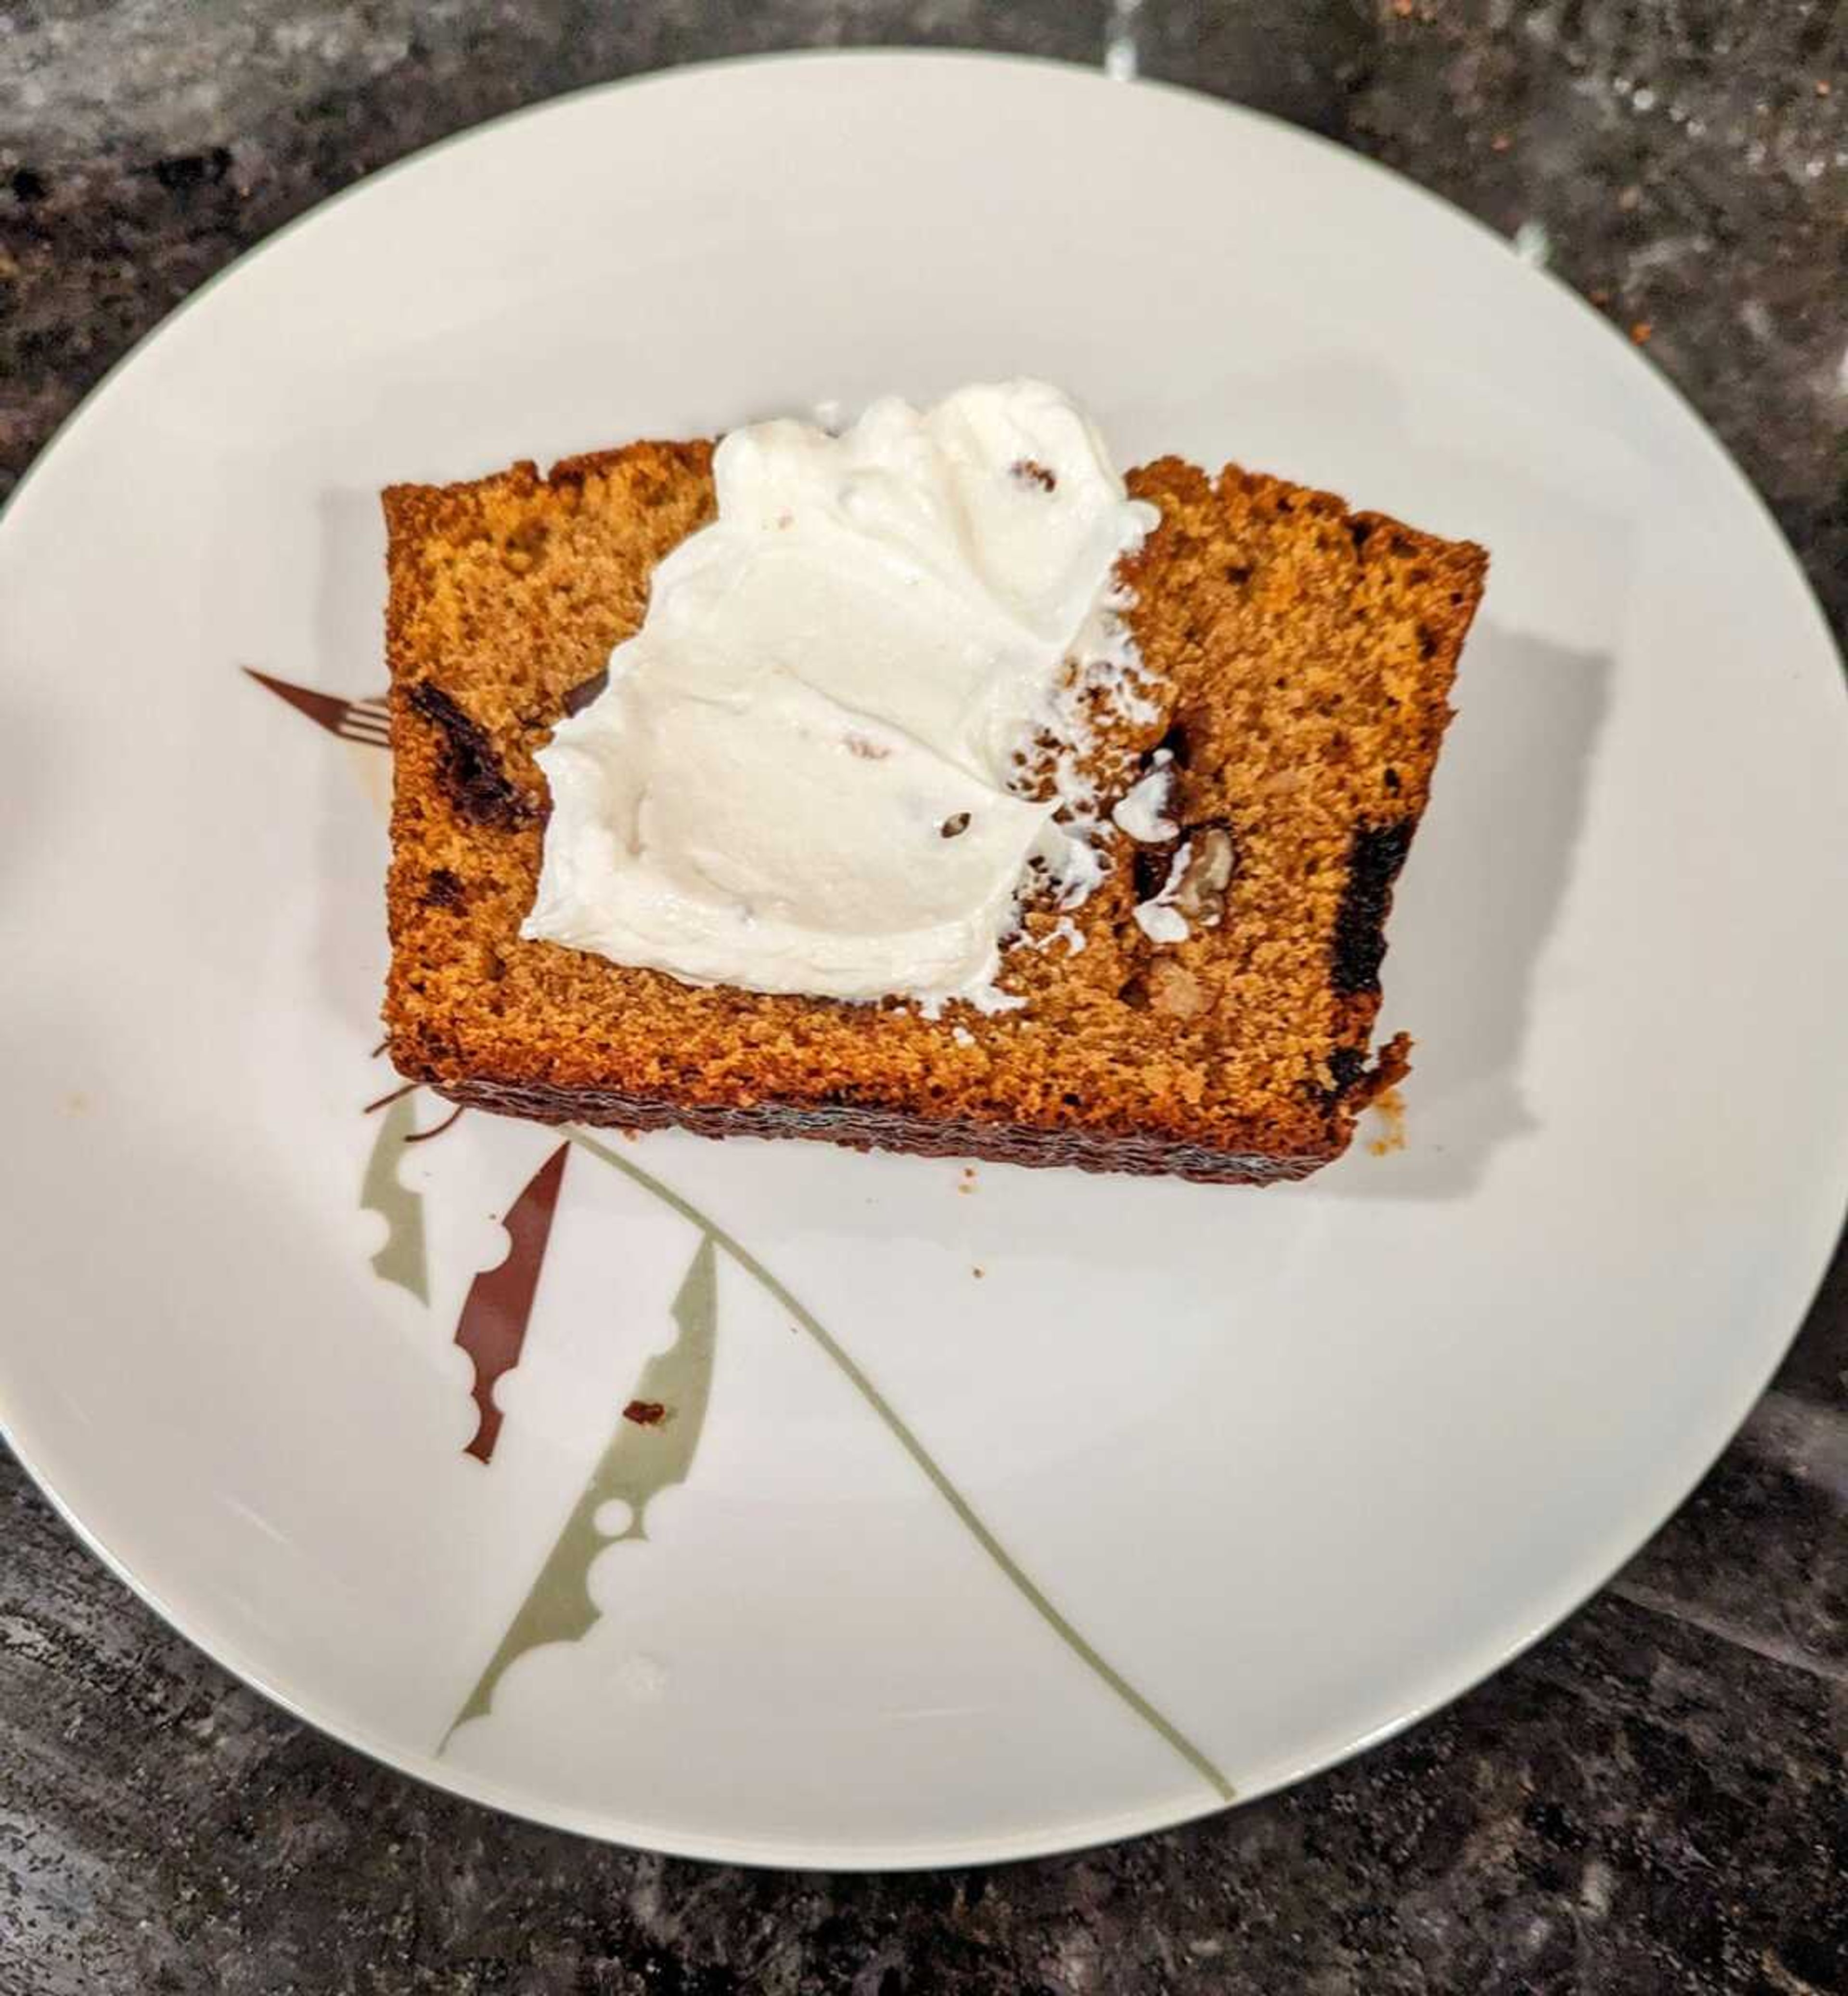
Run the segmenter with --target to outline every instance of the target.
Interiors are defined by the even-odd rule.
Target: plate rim
[[[229,1641],[201,1633],[197,1616],[170,1608],[160,1591],[95,1535],[52,1482],[0,1406],[0,1437],[57,1516],[88,1551],[183,1640],[299,1724],[426,1787],[533,1823],[635,1851],[759,1869],[903,1872],[1059,1857],[1182,1826],[1278,1793],[1361,1757],[1479,1688],[1585,1606],[1685,1503],[1733,1443],[1801,1333],[1832,1267],[1842,1224],[1836,1222],[1788,1334],[1774,1344],[1739,1414],[1666,1506],[1643,1505],[1651,1519],[1637,1533],[1633,1518],[1610,1530],[1512,1635],[1488,1643],[1461,1670],[1435,1673],[1444,1682],[1334,1753],[1316,1754],[1241,1789],[1230,1803],[1206,1792],[1172,1807],[1146,1806],[1065,1826],[874,1846],[685,1835],[514,1789],[450,1762],[408,1751],[363,1726],[316,1716]],[[0,507],[0,531],[14,518],[59,446],[100,406],[136,362],[195,307],[253,261],[392,176],[427,165],[443,153],[518,122],[635,89],[696,87],[711,74],[778,68],[897,70],[976,66],[1049,76],[1088,88],[1120,88],[1100,68],[1071,60],[970,47],[947,49],[858,46],[836,49],[803,46],[709,59],[602,79],[512,108],[440,136],[353,181],[291,217],[202,280],[119,356],[51,430]],[[1182,83],[1138,77],[1135,87],[1210,107],[1376,174],[1494,246],[1533,280],[1570,301],[1630,363],[1637,390],[1663,397],[1768,531],[1824,654],[1843,666],[1843,653],[1809,577],[1763,494],[1678,384],[1624,342],[1620,332],[1562,277],[1516,259],[1505,236],[1452,201],[1369,155],[1275,115]],[[1844,1132],[1833,1206],[1848,1215],[1848,1132]],[[1838,709],[1848,747],[1848,698]]]

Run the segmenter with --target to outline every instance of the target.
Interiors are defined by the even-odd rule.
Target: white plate
[[[1602,1580],[1687,1492],[1762,1387],[1812,1289],[1847,1182],[1848,730],[1825,628],[1762,510],[1688,410],[1596,318],[1485,232],[1385,173],[1286,128],[1185,95],[1001,60],[902,56],[747,63],[588,93],[452,143],[315,214],[191,304],[95,396],[33,474],[0,535],[5,652],[4,1190],[12,1282],[0,1405],[12,1442],[91,1543],[193,1640],[298,1713],[418,1776],[544,1820],[664,1850],[805,1865],[901,1865],[1013,1857],[1155,1827],[1275,1786],[1380,1738],[1504,1661]],[[1418,1035],[1406,1148],[1261,1193],[958,1165],[673,1135],[596,1148],[478,1114],[407,1152],[440,1111],[422,1096],[377,1113],[384,755],[342,743],[238,669],[349,697],[380,691],[380,487],[799,408],[1018,371],[1064,384],[1096,408],[1127,462],[1165,449],[1269,467],[1494,550],[1454,729],[1395,921],[1385,1024]],[[514,1261],[539,1277],[486,1464],[458,1320],[522,1192]],[[621,1418],[635,1398],[674,1409],[658,1431]]]

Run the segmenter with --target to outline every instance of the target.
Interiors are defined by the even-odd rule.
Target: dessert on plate
[[[719,442],[647,442],[456,485],[387,490],[394,772],[387,1024],[395,1065],[456,1101],[542,1120],[824,1138],[852,1145],[1230,1182],[1299,1178],[1342,1152],[1361,1107],[1405,1070],[1407,1041],[1371,1047],[1392,890],[1427,798],[1460,652],[1484,586],[1486,555],[1266,475],[1163,458],[1120,477],[1092,422],[1055,390],[1022,381],[964,389],[927,411],[885,400],[841,433],[791,420],[749,425]]]

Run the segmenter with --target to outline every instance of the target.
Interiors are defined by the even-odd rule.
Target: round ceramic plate
[[[1500,1664],[1602,1581],[1685,1494],[1762,1388],[1812,1290],[1848,1181],[1848,1070],[1836,1055],[1848,961],[1848,733],[1832,647],[1789,556],[1736,470],[1647,365],[1499,240],[1382,171],[1267,120],[1180,93],[1000,60],[902,56],[783,60],[687,73],[586,94],[447,144],[311,216],[207,290],[98,391],[32,476],[0,535],[5,637],[4,1194],[9,1283],[0,1405],[12,1442],[88,1540],[182,1632],[294,1712],[411,1774],[545,1821],[663,1850],[809,1866],[921,1864],[1039,1853],[1166,1824],[1276,1786],[1381,1738]],[[400,1097],[376,1044],[382,969],[381,484],[466,477],[508,463],[1023,371],[1089,404],[1126,463],[1165,451],[1266,467],[1494,551],[1433,801],[1399,896],[1383,1025],[1417,1037],[1403,1123],[1303,1186],[1258,1192],[859,1155],[817,1145],[591,1138]]]

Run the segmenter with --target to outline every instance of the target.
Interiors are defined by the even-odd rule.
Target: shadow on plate
[[[356,746],[304,725],[290,744],[289,752],[317,759],[324,770],[324,812],[316,833],[312,864],[327,888],[318,895],[323,929],[315,970],[323,997],[364,1041],[379,1037],[384,955],[384,826],[391,801],[391,757],[384,748]],[[352,700],[377,700],[387,691],[387,673],[384,661],[385,537],[378,494],[374,489],[330,488],[319,497],[321,557],[311,663],[305,669],[318,689]],[[363,1075],[338,1084],[367,1089],[373,1077]],[[381,1062],[377,1088],[390,1086],[391,1069]]]
[[[1584,818],[1590,769],[1609,698],[1612,662],[1608,656],[1563,648],[1488,625],[1471,636],[1458,683],[1458,711],[1438,769],[1433,797],[1396,900],[1392,929],[1399,948],[1387,958],[1382,1032],[1406,1029],[1413,1035],[1413,1072],[1404,1091],[1406,1148],[1383,1159],[1364,1155],[1379,1119],[1364,1120],[1350,1159],[1310,1182],[1316,1191],[1336,1198],[1442,1199],[1460,1196],[1478,1181],[1493,1151],[1539,1126],[1537,1110],[1522,1088],[1521,1070],[1539,965],[1568,892]]]

